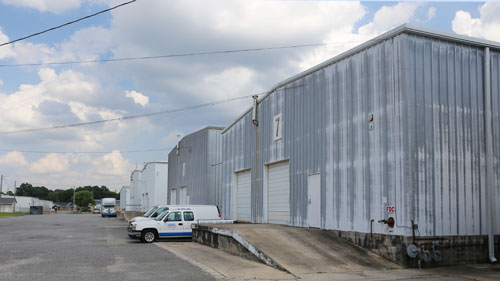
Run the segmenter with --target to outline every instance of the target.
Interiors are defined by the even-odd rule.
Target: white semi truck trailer
[[[103,217],[108,216],[112,216],[116,217],[116,199],[114,198],[103,198],[101,202],[101,216]]]

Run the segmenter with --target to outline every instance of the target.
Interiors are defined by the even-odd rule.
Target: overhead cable
[[[115,121],[127,120],[139,118],[149,117],[166,114],[179,112],[191,110],[212,106],[229,102],[261,95],[267,94],[270,92],[264,92],[256,94],[242,96],[213,102],[190,106],[185,107],[176,109],[160,111],[156,112],[134,115],[120,117],[116,118],[106,119],[96,121],[77,123],[47,127],[26,129],[20,130],[0,132],[0,135],[5,135],[10,134],[30,132],[44,131],[49,130],[83,126],[87,125],[91,125],[105,123]],[[281,89],[283,90],[300,87],[304,87],[306,84],[301,84]]]
[[[251,52],[272,50],[287,49],[300,48],[321,46],[350,43],[354,43],[365,42],[363,41],[345,41],[347,42],[327,43],[321,43],[298,45],[293,45],[273,47],[250,48],[244,49],[225,50],[215,51],[172,54],[151,56],[131,57],[104,59],[73,61],[56,62],[38,63],[7,64],[0,64],[0,67],[11,67],[34,66],[64,65],[89,63],[112,62],[144,60],[161,59],[178,57],[201,56],[220,54],[226,54],[246,52]]]
[[[54,126],[48,127],[27,129],[21,130],[10,131],[0,132],[0,135],[4,135],[17,133],[32,132],[42,131],[49,130],[66,128],[71,127],[77,127],[87,125],[91,125],[109,122],[133,119],[173,113],[191,110],[207,107],[242,99],[252,97],[253,95],[244,96],[228,99],[213,102],[191,106],[175,109],[148,113],[142,114],[119,117],[118,118],[106,119],[95,121],[78,123],[63,125]]]
[[[2,149],[0,152],[19,152],[24,153],[45,154],[108,154],[113,152],[115,150],[111,151],[49,151],[27,150],[22,150],[14,149],[8,150]],[[137,153],[148,152],[169,151],[173,149],[169,148],[171,149],[166,148],[162,148],[160,149],[156,149],[134,150],[124,150],[114,149],[117,150],[122,154],[125,153]]]
[[[7,42],[0,44],[0,47],[3,46],[7,45],[36,36],[53,30],[61,28],[68,25],[96,16],[103,13],[108,12],[115,9],[132,3],[138,1],[136,0],[131,0],[131,1],[123,3],[107,9],[98,12],[78,19],[50,28],[30,35],[26,36]]]

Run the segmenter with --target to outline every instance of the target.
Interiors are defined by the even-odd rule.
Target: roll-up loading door
[[[267,182],[268,190],[268,223],[279,224],[284,224],[288,225],[290,220],[290,192],[289,169],[289,161],[268,165],[268,184]]]
[[[236,219],[240,220],[251,221],[251,169],[246,171],[236,173],[236,188],[235,201],[236,205],[235,207]]]

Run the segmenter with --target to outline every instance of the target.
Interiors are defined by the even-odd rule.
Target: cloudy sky
[[[403,23],[408,23],[444,31],[500,41],[500,4],[479,2],[356,2],[310,1],[180,0],[139,0],[134,3],[78,23],[0,48],[0,173],[4,175],[3,191],[12,190],[15,183],[28,182],[53,188],[65,188],[84,185],[106,185],[115,190],[128,183],[131,171],[136,167],[141,168],[144,162],[168,159],[168,151],[175,146],[178,135],[184,135],[209,125],[226,126],[251,104],[251,98],[243,99],[200,109],[166,114],[159,116],[53,130],[12,133],[7,132],[100,120],[180,108],[265,92],[281,81]],[[94,13],[126,1],[101,0],[0,0],[0,44]],[[115,62],[54,65],[47,63],[131,57],[136,57],[310,44],[328,43],[322,46],[224,54]],[[8,66],[33,63],[46,65],[34,66]],[[148,152],[129,152],[138,150],[157,150]]]

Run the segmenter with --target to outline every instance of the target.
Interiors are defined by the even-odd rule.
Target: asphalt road
[[[0,280],[48,280],[52,281],[63,280],[121,280],[214,280],[212,277],[197,267],[166,250],[151,244],[144,244],[128,238],[126,228],[126,222],[115,218],[103,218],[99,215],[86,215],[64,214],[31,215],[11,218],[0,218]]]

